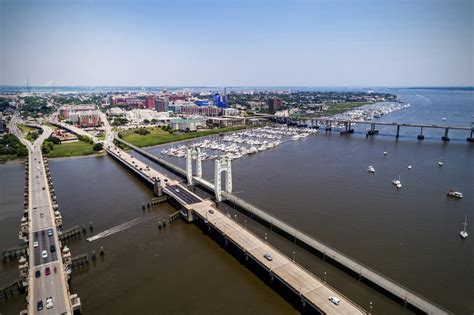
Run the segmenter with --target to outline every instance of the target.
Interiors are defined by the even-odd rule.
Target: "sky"
[[[335,86],[339,87],[454,86],[474,86],[474,0],[290,0],[286,1],[260,0],[126,0],[64,0],[0,0],[0,85],[26,85],[27,80],[31,86],[181,86]]]

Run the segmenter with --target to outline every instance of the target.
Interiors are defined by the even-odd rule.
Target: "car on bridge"
[[[50,229],[48,231],[48,236],[52,236],[53,235],[53,231],[54,230]]]
[[[51,274],[50,268],[48,267],[46,267],[45,272],[45,274],[46,276]]]
[[[329,302],[330,300],[333,304],[338,305],[340,304],[340,299],[334,296],[331,296],[327,299],[329,299]]]
[[[37,270],[35,273],[35,277],[38,278],[41,276],[40,270]]]
[[[53,302],[52,297],[48,297],[46,300],[46,305],[47,309],[49,309],[53,308],[54,304],[53,306]]]
[[[36,240],[34,243],[33,241],[33,247],[35,248],[39,246],[39,244]]]
[[[54,253],[56,250],[55,245],[51,245],[50,248],[51,253]]]
[[[48,256],[48,254],[46,250],[43,250],[42,253],[42,258],[46,259]]]
[[[267,259],[268,261],[272,261],[273,260],[272,256],[268,254],[264,254],[263,257]]]
[[[37,302],[37,310],[40,311],[43,309],[43,303],[41,300]]]

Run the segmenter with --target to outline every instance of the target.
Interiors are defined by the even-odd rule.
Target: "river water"
[[[416,141],[417,130],[402,130],[402,137],[396,140],[391,126],[381,130],[381,135],[365,138],[364,127],[358,127],[356,134],[343,136],[322,131],[299,141],[290,141],[275,148],[233,161],[234,190],[239,196],[456,313],[467,314],[474,312],[474,244],[472,240],[474,220],[474,146],[465,141],[466,133],[450,132],[451,142],[440,141],[441,131],[425,131],[426,141]],[[141,205],[152,198],[151,190],[108,156],[50,160],[50,167],[65,227],[93,222],[95,234],[142,216],[152,219],[123,231],[90,243],[83,238],[67,242],[73,254],[77,255],[104,247],[106,256],[87,268],[74,270],[71,291],[80,294],[84,312],[91,314],[115,313],[119,314],[142,313],[262,314],[296,313],[292,306],[195,226],[178,220],[163,230],[157,229],[156,221],[175,211],[166,203],[143,212]],[[269,241],[291,256],[294,250],[296,261],[327,281],[367,310],[371,301],[374,314],[401,314],[409,312],[382,295],[258,224],[236,212],[238,220],[261,235],[267,233]],[[473,92],[422,90],[398,90],[397,94],[413,106],[384,116],[379,120],[436,124],[470,125],[474,111]],[[24,169],[22,164],[14,162],[0,166],[0,249],[16,246],[22,203]],[[18,277],[16,262],[0,265],[0,286]],[[23,295],[0,304],[0,314],[15,314],[24,306]],[[465,198],[456,201],[446,197],[446,191],[452,188],[462,191]],[[470,237],[463,241],[458,236],[467,213]],[[211,161],[204,161],[204,176],[213,179],[213,165]],[[403,186],[398,192],[390,182],[400,174]],[[377,173],[372,175],[366,172],[368,164],[375,166]],[[148,148],[157,155],[166,146]],[[166,157],[178,165],[184,166],[184,160]],[[439,158],[445,162],[443,168],[436,165]]]

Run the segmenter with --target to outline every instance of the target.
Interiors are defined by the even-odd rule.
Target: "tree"
[[[101,143],[97,143],[93,146],[93,150],[95,151],[99,151],[103,150],[103,144]]]
[[[61,141],[58,137],[54,136],[51,136],[46,140],[50,141],[54,144],[60,144],[61,142]]]
[[[151,120],[145,119],[143,120],[144,124],[148,124],[151,122],[149,121]]]

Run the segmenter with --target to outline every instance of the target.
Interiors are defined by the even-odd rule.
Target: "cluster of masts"
[[[336,115],[332,118],[339,119],[344,119],[364,121],[369,121],[380,118],[384,115],[403,109],[408,108],[412,105],[406,104],[383,103],[381,104],[366,105],[356,109],[351,110],[341,114]]]
[[[463,194],[460,192],[452,190],[447,191],[447,196],[451,197],[458,198],[458,199],[463,198]],[[466,214],[465,221],[463,224],[464,225],[464,229],[460,232],[460,237],[465,240],[468,236],[468,234],[466,230],[467,222],[467,216]],[[400,173],[398,177],[392,180],[392,184],[398,189],[402,188]],[[376,171],[374,166],[370,164],[367,170],[370,173],[375,173]],[[441,168],[444,164],[441,160],[437,162],[438,167],[439,165]],[[412,169],[412,165],[408,165],[407,169]],[[387,155],[387,151],[384,151],[383,155]]]
[[[198,142],[189,145],[189,147],[197,147],[214,151],[219,151],[227,155],[232,159],[237,159],[249,154],[253,154],[273,148],[287,141],[295,141],[306,137],[317,132],[315,129],[306,129],[282,126],[274,127],[267,126],[250,130],[236,132],[220,137],[218,136],[211,139],[208,138]],[[187,145],[180,145],[180,146],[162,150],[160,154],[182,158],[186,156]],[[201,160],[214,159],[220,155],[213,152],[211,153],[201,150]]]

